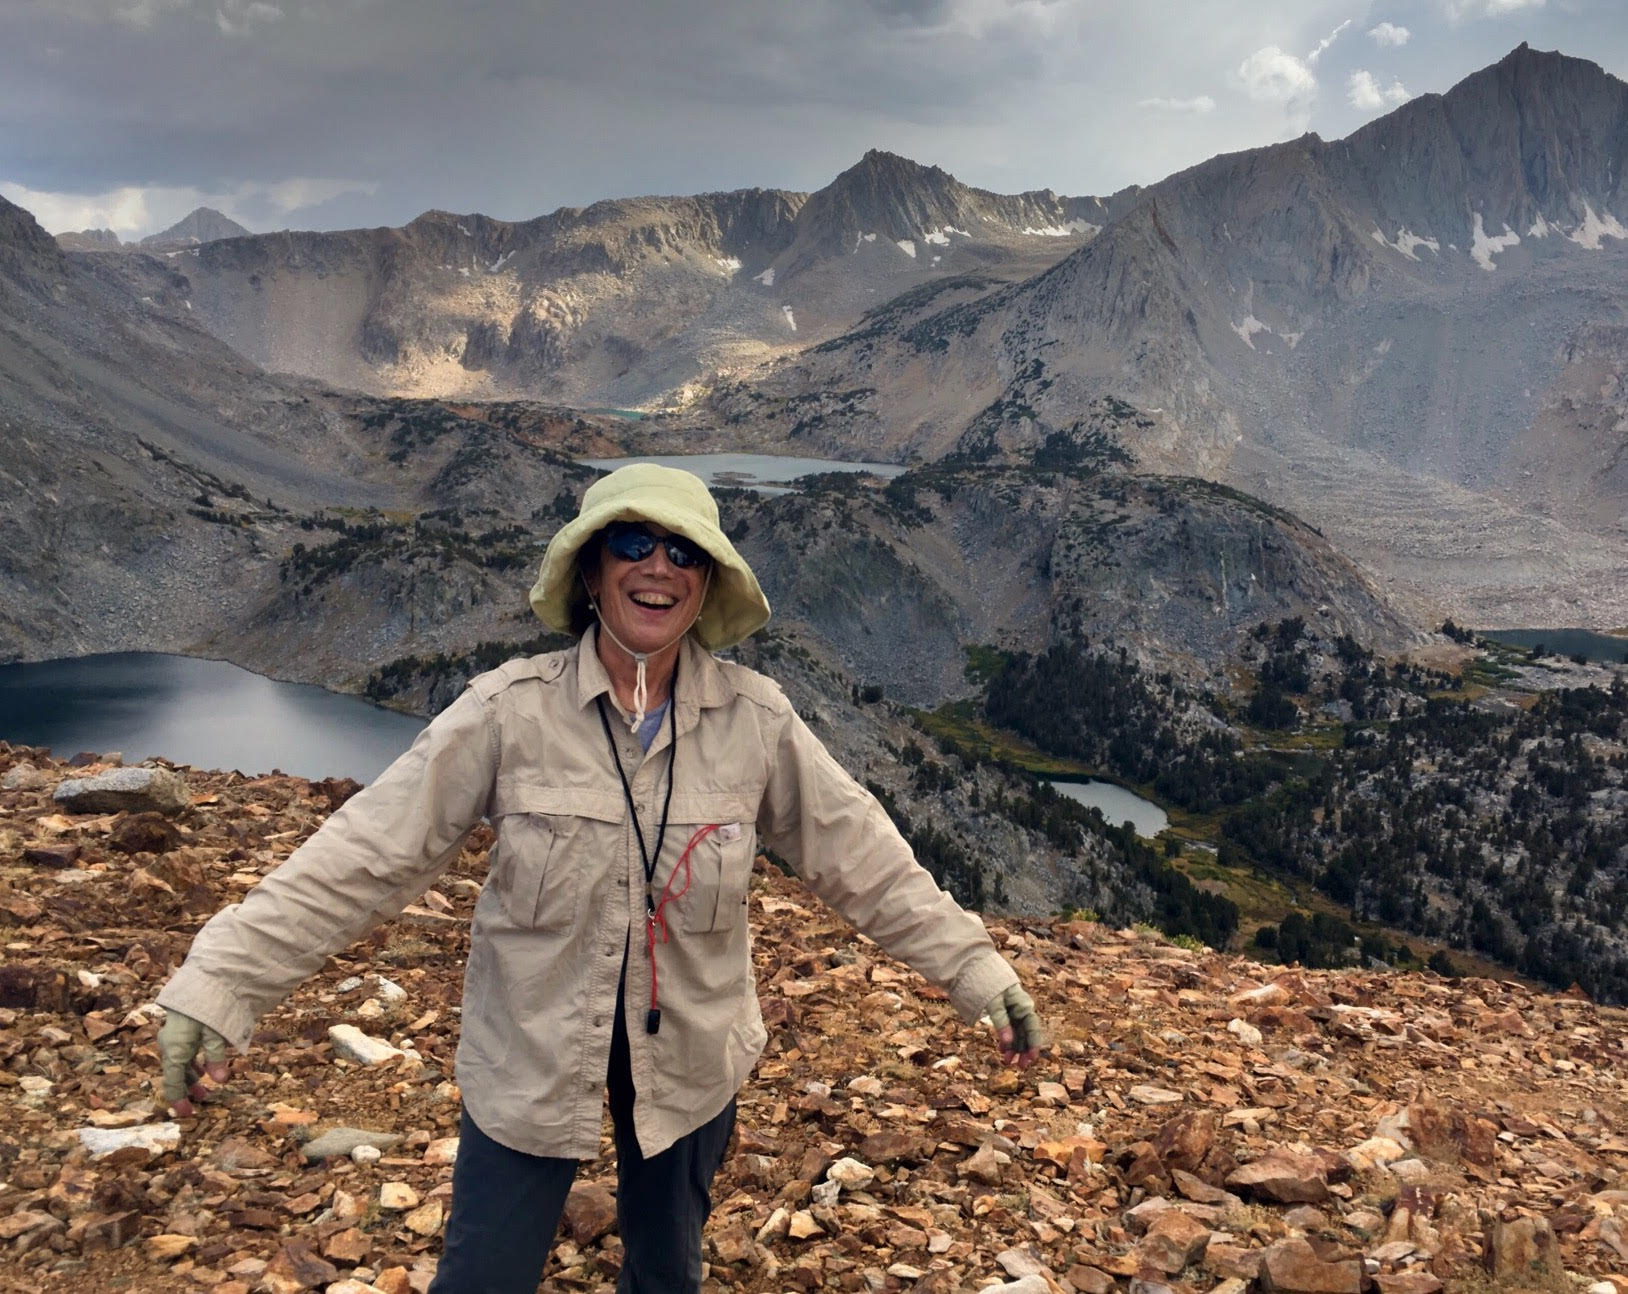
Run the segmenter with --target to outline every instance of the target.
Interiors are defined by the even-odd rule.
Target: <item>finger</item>
[[[158,1038],[163,1081],[163,1091],[166,1102],[172,1103],[185,1098],[189,1079],[188,1068],[196,1053],[201,1032],[201,1025],[177,1013],[170,1013],[160,1030]]]
[[[225,1038],[213,1028],[203,1024],[201,1031],[203,1053],[211,1071],[217,1068],[221,1071],[216,1077],[224,1078],[227,1052],[227,1043]]]

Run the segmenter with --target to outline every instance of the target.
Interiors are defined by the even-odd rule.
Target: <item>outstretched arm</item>
[[[371,785],[350,799],[308,840],[240,902],[217,913],[197,935],[186,960],[158,997],[160,1005],[209,1027],[240,1047],[246,1045],[256,1020],[322,966],[323,961],[380,922],[396,915],[455,858],[466,834],[483,816],[498,767],[497,730],[485,704],[469,690],[420,733],[412,746]]]
[[[1041,1032],[1030,1001],[1026,1016],[1013,1009],[1022,993],[1014,970],[996,950],[978,915],[964,911],[918,862],[884,809],[835,760],[796,714],[789,713],[772,754],[772,766],[759,823],[760,835],[788,861],[807,885],[870,938],[948,993],[957,1010],[968,1023],[990,1013],[1003,1055],[1026,1067],[1038,1053]]]

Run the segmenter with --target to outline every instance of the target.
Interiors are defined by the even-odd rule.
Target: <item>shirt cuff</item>
[[[214,1029],[240,1050],[246,1049],[253,1032],[256,1016],[251,1006],[229,988],[202,972],[183,964],[158,996],[157,1002],[163,1009],[176,1011]]]
[[[991,949],[962,971],[948,990],[951,1001],[965,1022],[974,1023],[983,1015],[991,1000],[1008,988],[1019,982],[1016,972],[998,951]]]

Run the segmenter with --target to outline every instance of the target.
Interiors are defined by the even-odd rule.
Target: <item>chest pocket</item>
[[[750,874],[756,850],[755,819],[758,806],[738,794],[674,794],[667,850],[676,868],[683,849],[697,832],[710,825],[716,827],[691,849],[689,857],[689,888],[676,903],[678,929],[687,934],[726,932],[745,924]],[[682,871],[672,885],[675,891],[684,885]]]
[[[620,800],[593,791],[500,784],[493,796],[491,815],[496,836],[491,853],[488,884],[496,889],[509,918],[517,928],[544,931],[568,930],[578,918],[595,885],[595,871],[613,867],[620,851],[625,809]]]

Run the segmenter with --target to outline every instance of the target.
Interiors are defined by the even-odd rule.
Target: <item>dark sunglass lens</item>
[[[664,540],[669,560],[677,567],[683,568],[705,566],[710,560],[710,556],[703,550],[688,540],[678,536],[668,535]]]
[[[607,530],[604,541],[606,549],[618,559],[630,562],[644,561],[654,550],[657,542],[654,536],[642,527],[632,526],[613,526]]]

